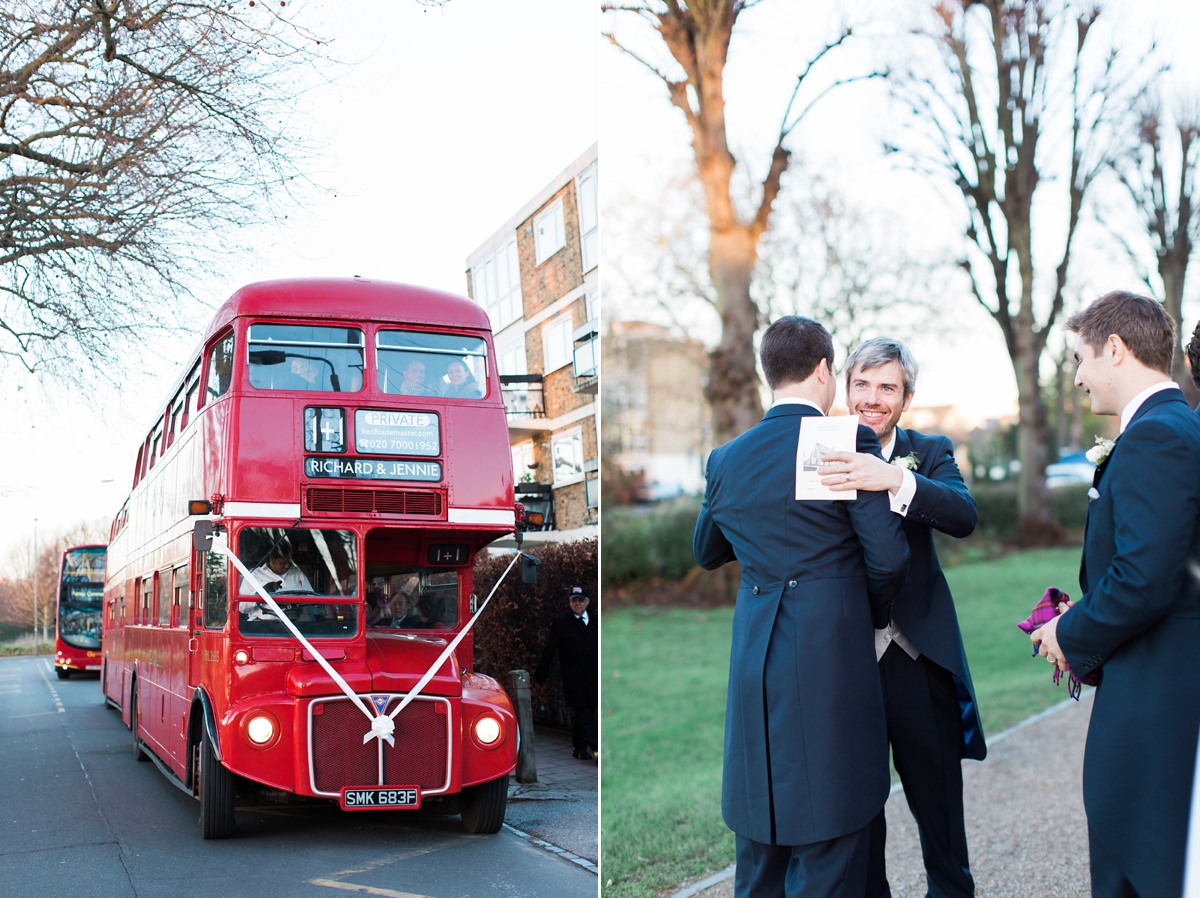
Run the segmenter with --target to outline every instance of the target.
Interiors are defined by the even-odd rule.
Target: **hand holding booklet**
[[[795,499],[800,500],[832,500],[849,501],[857,498],[857,490],[834,491],[820,483],[821,471],[826,464],[825,457],[831,453],[842,452],[855,453],[857,444],[858,415],[831,417],[806,416],[801,419],[796,461],[796,480]]]

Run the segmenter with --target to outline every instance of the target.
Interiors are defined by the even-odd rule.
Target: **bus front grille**
[[[422,790],[437,789],[446,779],[446,766],[448,754],[448,714],[440,713],[433,702],[422,703],[414,701],[396,717],[395,747],[383,744],[383,785],[419,785]],[[394,698],[387,707],[387,713],[391,713],[400,702],[401,698]]]
[[[374,738],[364,745],[363,738],[370,728],[370,723],[360,709],[346,698],[317,699],[310,707],[310,750],[313,790],[318,793],[337,795],[343,787],[374,785],[416,785],[425,793],[443,792],[449,785],[451,707],[446,699],[421,697],[415,700],[394,719],[393,747]],[[385,706],[389,714],[402,699],[393,695]],[[370,697],[363,696],[364,703],[370,706]]]
[[[443,512],[442,494],[437,491],[419,490],[365,489],[309,488],[306,492],[308,510],[312,512],[351,513],[370,513],[433,516],[441,516]]]

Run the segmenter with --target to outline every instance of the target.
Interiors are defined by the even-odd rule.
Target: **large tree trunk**
[[[710,249],[710,275],[717,294],[722,326],[721,342],[710,353],[710,378],[704,392],[711,406],[715,445],[721,445],[758,423],[763,414],[753,340],[759,324],[759,311],[750,296],[750,283],[757,256],[755,239],[746,228],[737,227],[712,235]]]
[[[1190,405],[1194,407],[1200,399],[1200,393],[1196,389],[1191,373],[1187,367],[1184,355],[1180,349],[1180,343],[1186,344],[1189,337],[1182,318],[1182,303],[1188,259],[1186,249],[1182,254],[1177,246],[1174,251],[1161,255],[1159,259],[1159,271],[1163,282],[1164,292],[1163,304],[1166,311],[1175,323],[1178,336],[1183,339],[1177,339],[1173,354],[1171,377],[1183,390]]]
[[[1048,495],[1045,484],[1045,469],[1048,458],[1049,432],[1046,407],[1041,392],[1037,371],[1040,353],[1027,352],[1013,356],[1014,369],[1017,375],[1019,420],[1018,437],[1018,454],[1021,464],[1017,479],[1018,512],[1020,520],[1018,540],[1027,545],[1042,545],[1059,541],[1062,535],[1049,519]]]

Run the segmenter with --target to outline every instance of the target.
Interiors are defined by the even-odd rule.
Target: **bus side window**
[[[231,384],[234,353],[234,333],[230,333],[213,345],[210,351],[208,371],[206,379],[205,402],[210,402],[227,392]]]
[[[227,578],[228,565],[223,555],[215,552],[205,552],[204,557],[204,625],[211,629],[220,629],[226,625],[228,613]]]
[[[187,565],[182,565],[175,568],[173,574],[173,590],[170,626],[175,627],[186,624],[186,613],[187,603],[184,599],[188,591],[189,578]]]
[[[123,587],[117,599],[118,604],[117,615],[118,627],[124,627],[126,623],[125,614],[125,592]]]
[[[170,571],[164,571],[157,574],[158,582],[157,611],[157,622],[158,626],[166,627],[171,625],[172,611],[172,580]]]

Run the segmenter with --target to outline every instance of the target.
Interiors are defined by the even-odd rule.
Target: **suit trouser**
[[[1091,886],[1092,898],[1139,898],[1139,894],[1122,872],[1111,860],[1111,855],[1095,841],[1089,825],[1089,843]]]
[[[736,835],[736,869],[734,885],[734,898],[861,898],[864,891],[870,824],[856,832],[829,840],[800,846],[783,846],[761,843]]]
[[[884,692],[888,733],[894,765],[900,776],[908,805],[917,823],[931,898],[969,898],[974,895],[974,884],[969,868],[962,793],[962,728],[957,693],[951,673],[922,655],[914,660],[893,642],[879,662]],[[885,898],[891,894],[886,877],[885,861],[886,821],[882,809],[872,824],[867,891],[868,898]]]
[[[572,743],[574,749],[579,750],[586,748],[597,750],[598,744],[597,707],[593,706],[570,706]]]

